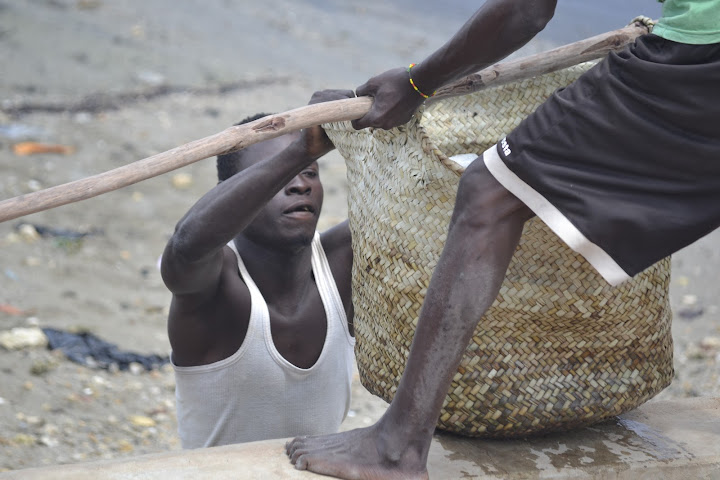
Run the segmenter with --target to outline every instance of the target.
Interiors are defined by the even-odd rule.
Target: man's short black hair
[[[239,164],[242,153],[242,149],[231,153],[218,155],[216,164],[217,166],[218,180],[223,181],[231,177],[239,171]],[[266,116],[271,115],[270,113],[258,113],[248,117],[235,124],[236,125],[242,125],[257,120]]]

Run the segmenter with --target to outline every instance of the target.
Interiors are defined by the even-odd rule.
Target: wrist
[[[412,63],[407,67],[406,71],[408,75],[408,81],[411,87],[423,101],[434,96],[436,91],[434,88],[430,89],[433,86],[423,78],[421,68],[416,64]]]
[[[330,150],[324,150],[319,148],[310,141],[303,135],[301,133],[300,137],[289,145],[287,150],[289,155],[296,159],[299,164],[306,165],[311,163],[317,160],[328,152]]]
[[[294,159],[296,159],[298,163],[303,163],[307,160],[309,162],[313,161],[309,152],[307,145],[302,136],[291,143],[290,143],[286,149],[286,153]]]

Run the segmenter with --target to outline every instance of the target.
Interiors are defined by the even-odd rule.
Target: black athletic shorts
[[[572,248],[584,256],[609,283],[617,284],[720,227],[720,44],[694,45],[676,43],[654,35],[644,35],[619,53],[613,53],[569,86],[559,90],[503,140],[483,154],[485,164],[497,180],[527,205]]]

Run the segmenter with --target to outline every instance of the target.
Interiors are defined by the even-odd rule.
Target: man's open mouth
[[[283,212],[285,214],[300,212],[315,213],[315,210],[313,206],[308,204],[299,204],[301,205],[296,205],[288,209]]]

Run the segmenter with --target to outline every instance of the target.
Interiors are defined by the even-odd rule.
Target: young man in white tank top
[[[320,126],[251,145],[240,151],[218,156],[219,184],[199,200],[179,222],[162,256],[162,277],[173,296],[167,325],[175,370],[178,425],[183,448],[195,448],[266,439],[336,432],[348,411],[353,362],[351,283],[352,252],[350,232],[346,221],[318,236],[316,228],[323,200],[323,190],[316,160],[334,148]],[[353,97],[353,91],[327,91],[315,94],[310,103]]]

